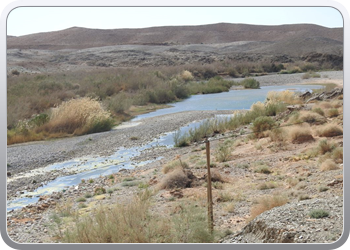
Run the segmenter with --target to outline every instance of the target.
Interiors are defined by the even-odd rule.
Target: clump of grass
[[[172,171],[178,168],[182,168],[182,165],[180,161],[179,160],[175,160],[170,162],[169,162],[163,166],[162,171],[164,174],[168,174],[167,173]]]
[[[83,209],[81,208],[85,208],[88,206],[84,203],[79,203],[78,206],[78,208]]]
[[[299,199],[299,201],[311,199],[311,197],[309,195],[305,194],[301,194],[298,199]]]
[[[276,184],[272,182],[268,182],[266,183],[262,183],[257,186],[258,191],[259,190],[263,190],[272,189],[276,188]]]
[[[323,171],[327,171],[334,170],[340,169],[339,168],[336,163],[332,160],[330,159],[328,159],[326,160],[322,163],[320,168],[322,172]]]
[[[85,202],[86,200],[86,198],[82,197],[80,197],[75,200],[78,202]]]
[[[265,136],[265,132],[267,132],[273,128],[276,124],[274,120],[270,117],[266,116],[260,116],[262,117],[258,117],[253,121],[252,128],[253,132],[254,132],[256,137],[260,138]]]
[[[339,116],[339,112],[338,109],[333,108],[328,110],[327,109],[326,115],[327,113],[327,117],[331,118]]]
[[[333,159],[335,163],[343,163],[343,147],[338,147],[334,149],[332,153],[332,159]]]
[[[180,204],[176,212],[170,216],[163,216],[151,212],[151,193],[148,189],[132,197],[131,202],[124,204],[117,204],[107,207],[102,205],[95,211],[94,216],[86,216],[78,217],[74,224],[67,229],[62,238],[62,242],[73,243],[207,243],[215,241],[215,234],[211,235],[207,228],[206,214],[204,208],[199,207],[191,204]]]
[[[45,131],[51,133],[59,133],[74,134],[79,135],[98,132],[107,131],[111,129],[113,125],[113,121],[111,118],[110,113],[104,110],[100,102],[95,99],[84,97],[85,98],[74,99],[64,102],[58,107],[53,109],[50,116],[50,120],[42,126],[38,128],[38,131]]]
[[[309,214],[310,217],[315,219],[319,219],[322,218],[327,217],[329,216],[329,212],[326,211],[322,209],[314,209],[316,210],[311,210]]]
[[[257,204],[252,207],[251,209],[251,213],[250,220],[252,220],[259,215],[264,212],[278,206],[281,206],[287,203],[288,202],[288,198],[284,195],[274,194],[276,195],[269,196],[265,196],[258,199]]]
[[[327,121],[325,117],[315,112],[305,111],[301,111],[299,117],[299,121],[301,122],[305,122],[310,124],[317,125],[323,124]]]
[[[310,128],[306,126],[295,126],[289,129],[289,134],[290,140],[294,143],[298,144],[314,140]]]
[[[319,114],[319,115],[324,116],[325,116],[325,113],[321,108],[317,107],[315,108],[313,108],[312,111]]]
[[[149,184],[147,183],[141,182],[140,184],[139,182],[138,188],[143,189],[145,189],[149,187]]]
[[[293,92],[289,90],[284,90],[286,91],[272,91],[268,92],[267,96],[267,100],[271,102],[281,102],[283,103],[292,105],[293,104],[298,104],[302,103],[302,100]]]
[[[131,187],[136,186],[140,183],[137,181],[124,181],[126,182],[122,182],[121,185],[121,186],[126,187]]]
[[[253,78],[248,78],[244,79],[241,83],[241,84],[244,88],[251,89],[259,89],[260,87],[260,83],[256,80]]]
[[[173,135],[174,145],[176,147],[185,147],[190,145],[189,142],[188,138],[186,134],[181,134],[181,131],[179,130],[177,131],[175,131]]]
[[[191,72],[187,70],[184,70],[180,75],[181,79],[185,81],[186,82],[193,80],[194,78]]]
[[[270,169],[267,165],[263,165],[258,167],[254,170],[254,172],[259,173],[268,174],[272,173]]]
[[[322,155],[327,153],[328,152],[332,152],[336,147],[337,146],[333,143],[329,143],[327,139],[324,139],[320,141],[317,148],[320,154],[322,154]]]
[[[231,155],[232,150],[232,146],[225,143],[221,144],[220,144],[215,151],[215,156],[217,161],[220,162],[225,162],[229,160]]]
[[[329,188],[325,186],[321,186],[318,188],[319,192],[325,192],[329,190]]]
[[[306,73],[302,76],[302,79],[316,78],[320,78],[321,76],[320,74],[310,71]]]
[[[159,186],[160,189],[167,189],[180,188],[184,188],[189,186],[191,182],[189,178],[187,176],[182,169],[175,169],[175,170],[167,174],[162,180]]]
[[[96,196],[97,195],[105,194],[106,193],[106,189],[102,187],[96,187],[94,191],[94,195]]]
[[[217,202],[230,202],[234,200],[234,198],[233,194],[232,194],[229,192],[219,192],[218,195]]]
[[[69,217],[73,215],[74,215],[73,204],[74,203],[70,200],[67,201],[63,203],[57,204],[56,209],[57,212],[60,217]]]
[[[318,130],[318,135],[322,137],[332,137],[340,135],[343,135],[343,130],[339,125],[333,124],[328,124],[326,125],[325,125]]]
[[[83,196],[87,199],[88,198],[91,198],[93,195],[90,193],[87,193]]]
[[[122,182],[129,182],[135,180],[135,178],[133,177],[127,177],[123,179]]]
[[[274,142],[285,142],[287,139],[287,131],[285,129],[281,128],[277,128],[270,130],[268,133],[270,139]]]
[[[217,169],[213,169],[209,172],[211,172],[211,180],[214,182],[221,182],[221,183],[225,182],[225,179],[224,178]]]

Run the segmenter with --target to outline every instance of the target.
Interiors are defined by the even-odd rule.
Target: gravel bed
[[[27,172],[34,169],[44,167],[54,163],[85,156],[108,156],[113,154],[121,147],[129,148],[130,147],[141,146],[149,142],[167,132],[173,131],[191,122],[212,117],[216,114],[227,114],[233,111],[194,111],[184,112],[143,119],[138,126],[119,129],[115,129],[111,131],[70,138],[60,139],[49,141],[20,144],[8,147],[7,152],[7,161],[8,165],[7,170],[11,175],[11,177],[15,176],[20,173]],[[24,188],[28,191],[33,191],[44,183],[43,182],[52,180],[62,175],[61,171],[38,176],[29,178],[21,178],[10,182],[7,187],[7,191],[9,198],[18,191],[22,191]],[[163,149],[153,149],[146,151],[148,152],[136,160],[147,160],[154,159],[165,154],[171,150],[165,148]],[[133,137],[138,139],[136,140],[129,139]]]
[[[305,73],[287,74],[274,74],[262,76],[255,77],[251,77],[253,78],[260,82],[260,85],[263,86],[284,85],[289,84],[306,83],[310,82],[311,83],[316,81],[314,80],[323,79],[343,79],[343,71],[326,71],[322,72],[315,72],[319,74],[320,74],[321,78],[314,78],[304,79],[302,78]],[[233,78],[232,80],[239,82],[245,79],[243,78]]]

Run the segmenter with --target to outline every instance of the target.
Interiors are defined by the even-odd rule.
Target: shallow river
[[[20,208],[32,203],[37,202],[40,196],[49,194],[53,192],[63,191],[69,187],[79,185],[82,179],[86,180],[100,176],[105,176],[117,172],[121,169],[129,169],[149,163],[151,161],[137,162],[132,161],[133,157],[140,155],[142,151],[150,148],[159,146],[170,147],[174,146],[173,136],[174,130],[160,137],[141,147],[126,148],[120,148],[112,155],[108,157],[92,157],[80,158],[53,164],[41,169],[33,170],[30,175],[39,174],[44,174],[45,172],[54,171],[59,169],[71,174],[56,179],[39,188],[33,192],[25,192],[16,199],[7,202],[7,211]],[[138,125],[138,121],[144,118],[174,113],[183,111],[198,110],[236,110],[249,109],[252,104],[258,101],[264,101],[268,91],[281,91],[289,89],[295,91],[305,92],[307,90],[323,88],[323,86],[315,85],[290,85],[286,86],[269,86],[254,90],[234,90],[227,92],[215,94],[199,95],[195,95],[181,102],[171,104],[172,107],[141,115],[133,119],[129,124]],[[180,128],[181,133],[186,133],[190,128],[194,128],[200,125],[202,121],[192,123]]]

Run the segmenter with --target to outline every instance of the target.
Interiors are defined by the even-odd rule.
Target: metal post
[[[208,212],[208,227],[210,232],[213,233],[213,211],[212,192],[211,182],[210,165],[210,143],[208,139],[204,142],[206,143],[206,147],[207,165],[207,188],[207,194]]]

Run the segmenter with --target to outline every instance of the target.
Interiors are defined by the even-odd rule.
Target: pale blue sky
[[[274,25],[304,23],[310,23],[332,28],[335,27],[343,27],[343,20],[339,11],[331,7],[21,7],[11,11],[8,17],[7,24],[7,34],[17,36],[25,35],[35,33],[61,30],[75,26],[89,28],[107,29],[126,28],[140,28],[157,26],[188,25],[192,25],[209,24],[222,22],[235,23],[241,23],[261,25]]]

